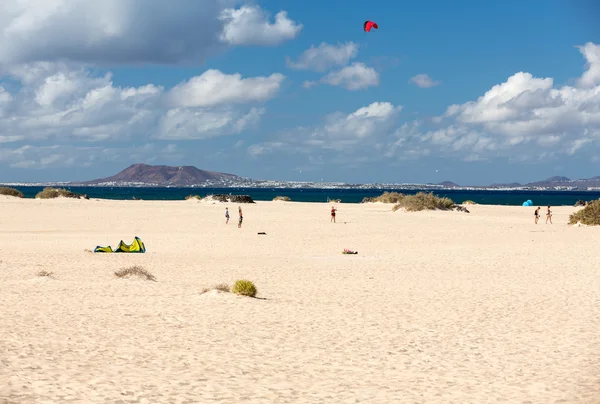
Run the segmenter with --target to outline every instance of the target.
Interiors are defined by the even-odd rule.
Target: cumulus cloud
[[[67,61],[88,64],[138,64],[147,63],[168,64],[200,62],[230,46],[247,45],[274,45],[293,38],[298,34],[302,26],[289,19],[285,12],[278,13],[273,23],[269,22],[269,15],[257,6],[243,5],[236,9],[237,0],[172,0],[167,2],[139,0],[3,0],[0,16],[0,70],[11,65],[44,61],[50,62]]]
[[[275,96],[283,79],[281,75],[243,78],[238,74],[227,74],[214,70],[209,70],[200,76],[192,78],[167,91],[162,87],[151,84],[137,87],[115,87],[110,74],[99,77],[84,69],[72,70],[63,65],[44,64],[30,69],[22,67],[15,71],[12,77],[21,82],[21,88],[12,94],[3,89],[0,93],[0,141],[4,143],[22,141],[42,141],[52,139],[77,141],[126,140],[135,138],[186,139],[200,139],[238,133],[255,126],[265,111],[263,107],[248,105],[265,101]]]
[[[287,40],[293,39],[298,35],[302,28],[301,24],[297,23],[289,18],[286,11],[281,11],[276,14],[274,23],[270,23],[268,14],[257,6],[244,6],[238,9],[230,8],[223,10],[220,16],[220,21],[224,22],[224,28],[220,38],[224,42],[234,45],[268,45],[272,46],[277,45]]]
[[[358,45],[352,42],[347,42],[343,44],[332,45],[324,42],[317,47],[313,45],[301,54],[297,61],[293,61],[290,57],[286,58],[287,66],[294,69],[300,69],[311,70],[319,72],[323,72],[335,66],[343,66],[347,65],[349,61],[357,56],[358,52]]]
[[[426,74],[420,74],[413,76],[409,81],[421,88],[429,88],[437,86],[441,84],[441,82],[439,81],[434,80]]]
[[[493,158],[504,158],[514,161],[539,161],[587,153],[589,159],[599,152],[600,138],[600,82],[596,77],[598,45],[588,44],[578,49],[586,60],[586,68],[575,87],[568,85],[556,86],[552,78],[539,78],[525,72],[516,73],[503,82],[492,87],[476,100],[449,106],[443,115],[429,119],[400,121],[399,108],[389,103],[373,103],[350,114],[337,113],[328,115],[322,125],[310,128],[302,127],[287,131],[264,143],[254,145],[250,152],[254,154],[291,150],[308,155],[317,155],[329,149],[343,150],[347,161],[353,161],[357,155],[375,161],[382,158],[403,159],[429,155],[475,161]]]
[[[370,87],[379,85],[379,73],[374,69],[360,62],[356,62],[351,65],[330,73],[323,77],[320,81],[320,83],[334,86],[339,86],[352,91],[364,89]]]
[[[275,73],[267,77],[259,77],[243,78],[239,73],[228,75],[217,70],[211,69],[176,86],[170,92],[171,101],[175,106],[192,107],[204,107],[227,103],[246,103],[255,101],[260,102],[270,99],[278,92],[285,78],[282,74]]]
[[[581,53],[583,54],[587,61],[587,69],[581,77],[578,82],[580,86],[587,87],[593,87],[600,84],[600,45],[589,42],[582,46],[578,47]]]
[[[375,102],[348,114],[340,112],[332,113],[325,117],[323,124],[315,127],[300,127],[290,131],[286,130],[276,139],[259,144],[250,145],[247,150],[250,155],[255,156],[277,151],[289,151],[309,153],[321,150],[355,152],[360,152],[360,147],[377,140],[383,133],[387,133],[394,127],[395,121],[403,106],[396,106],[388,102]]]
[[[65,144],[61,145],[37,146],[27,144],[23,146],[12,148],[0,148],[0,164],[13,168],[37,169],[87,167],[100,163],[119,163],[128,164],[131,160],[151,163],[159,159],[163,162],[176,162],[184,156],[183,151],[173,144],[163,145],[158,145],[152,142],[123,147],[77,146]]]

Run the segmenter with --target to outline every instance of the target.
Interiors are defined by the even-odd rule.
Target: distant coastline
[[[556,206],[572,206],[578,201],[583,200],[588,201],[600,199],[600,191],[554,190],[469,189],[446,189],[430,187],[426,188],[410,187],[403,188],[395,187],[343,188],[339,187],[323,188],[313,188],[255,187],[155,187],[113,186],[109,187],[95,186],[73,186],[68,183],[45,183],[36,185],[12,184],[8,185],[19,190],[28,198],[32,198],[46,186],[65,188],[79,194],[84,194],[93,199],[122,200],[131,200],[135,199],[144,200],[183,201],[188,195],[198,195],[202,197],[212,194],[225,194],[248,195],[255,201],[271,201],[278,196],[287,196],[294,202],[326,203],[330,200],[339,200],[343,203],[360,203],[365,198],[380,196],[384,191],[394,191],[406,194],[413,194],[419,192],[432,192],[439,196],[445,196],[460,204],[468,200],[481,204],[492,205],[505,205],[520,206],[525,200],[531,200],[539,206],[551,205]]]
[[[427,191],[526,191],[565,191],[600,192],[600,176],[584,179],[572,180],[566,177],[556,176],[540,181],[525,184],[515,183],[517,182],[476,186],[470,186],[460,185],[450,181],[444,181],[436,184],[406,183],[369,183],[365,184],[341,182],[322,182],[263,180],[257,180],[232,174],[199,169],[193,166],[171,166],[137,163],[129,166],[113,176],[86,181],[24,183],[12,182],[1,183],[2,185],[27,187],[36,186],[70,187],[135,188],[177,188],[204,189],[208,188],[237,189],[329,189],[346,190],[350,189],[365,190]]]
[[[463,186],[459,185],[447,186],[439,184],[395,183],[382,183],[356,184],[341,182],[311,182],[251,180],[226,182],[220,181],[207,181],[201,184],[187,185],[152,183],[124,182],[111,182],[91,184],[80,182],[37,182],[33,183],[11,182],[0,182],[0,186],[19,187],[78,187],[101,188],[177,188],[200,189],[209,188],[232,189],[315,189],[352,189],[375,190],[444,191],[452,190],[463,191],[531,191],[537,192],[542,191],[555,191],[600,192],[600,187],[584,187],[573,185],[535,186],[529,185],[506,187],[508,186]]]

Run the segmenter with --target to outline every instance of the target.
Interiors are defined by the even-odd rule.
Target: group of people
[[[238,228],[241,228],[243,220],[243,215],[241,205],[238,209],[239,215]],[[225,215],[226,219],[226,224],[228,224],[230,217],[228,209],[228,207],[226,207]]]
[[[551,225],[552,223],[552,213],[550,207],[550,206],[547,207],[546,218],[546,225],[549,221]],[[540,216],[540,212],[541,207],[538,207],[535,211],[534,215],[535,219],[535,224],[538,224],[538,221]]]

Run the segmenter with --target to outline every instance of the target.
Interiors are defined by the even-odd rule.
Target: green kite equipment
[[[136,236],[133,241],[130,245],[125,244],[122,239],[119,243],[116,250],[114,250],[109,246],[101,247],[103,246],[97,246],[94,251],[96,253],[145,253],[146,249],[144,244],[141,239]]]

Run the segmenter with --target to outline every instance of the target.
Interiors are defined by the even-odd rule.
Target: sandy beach
[[[330,203],[262,202],[243,206],[244,224],[237,228],[237,205],[191,201],[33,200],[0,196],[0,403],[545,403],[600,403],[600,275],[598,271],[599,228],[567,226],[572,207],[554,207],[553,225],[533,224],[533,207],[469,206],[471,213],[431,211],[421,212],[393,212],[388,204],[338,204],[337,224],[330,223]],[[259,299],[224,293],[199,293],[218,282],[231,284],[239,278],[255,282]],[[138,235],[148,248],[146,254],[95,254],[84,250],[131,241]],[[158,281],[116,278],[115,270],[139,264],[152,273]],[[225,226],[224,207],[229,206],[231,221]],[[358,255],[341,255],[343,248],[358,250]],[[43,270],[54,273],[51,277],[36,275]]]

